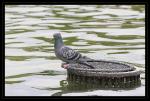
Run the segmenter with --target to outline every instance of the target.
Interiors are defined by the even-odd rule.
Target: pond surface
[[[145,96],[145,73],[141,73],[141,86],[130,89],[87,89],[81,90],[76,86],[77,90],[68,89],[66,90],[63,86],[68,84],[66,80],[67,76],[67,73],[65,69],[61,68],[61,61],[55,57],[54,50],[54,43],[53,34],[57,32],[61,32],[65,44],[81,53],[86,56],[96,59],[114,60],[126,62],[135,65],[137,69],[145,71],[145,7],[142,5],[6,5],[5,8],[5,95],[8,96]]]

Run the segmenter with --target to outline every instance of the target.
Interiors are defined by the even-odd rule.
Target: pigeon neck
[[[56,39],[55,42],[55,48],[57,48],[57,49],[63,46],[64,44],[62,40],[62,38],[58,38],[60,39]]]

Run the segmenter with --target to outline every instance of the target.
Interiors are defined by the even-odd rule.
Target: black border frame
[[[139,0],[135,1],[119,0],[113,0],[95,1],[91,2],[90,0],[82,1],[75,1],[65,0],[61,2],[60,0],[52,0],[48,2],[49,1],[42,0],[42,2],[36,0],[31,2],[23,1],[22,2],[15,0],[11,0],[13,1],[3,1],[1,5],[2,5],[1,8],[2,12],[1,10],[2,27],[1,36],[0,38],[3,38],[1,39],[2,47],[1,46],[2,53],[1,51],[2,59],[1,66],[2,66],[1,70],[2,72],[0,73],[1,75],[1,79],[0,79],[2,84],[1,89],[2,87],[1,94],[1,99],[23,99],[21,98],[28,99],[32,99],[36,98],[41,99],[73,99],[71,98],[78,99],[87,99],[85,98],[92,99],[111,99],[115,98],[122,99],[120,98],[127,99],[136,99],[134,98],[143,99],[147,99],[149,98],[148,93],[148,88],[149,90],[148,83],[148,49],[148,20],[149,22],[148,15],[148,8],[149,10],[148,0]],[[96,5],[100,4],[98,5],[104,4],[108,5],[113,4],[117,4],[121,5],[123,4],[130,5],[134,5],[136,4],[141,5],[145,5],[145,39],[145,43],[146,47],[145,52],[145,86],[145,96],[122,96],[124,97],[120,96],[93,96],[95,97],[89,96],[62,96],[58,97],[52,96],[18,96],[5,96],[5,5],[8,5],[6,4],[11,5],[18,5],[23,4],[28,5],[32,4],[41,5],[60,5],[58,4],[64,5],[71,4],[75,4],[86,5],[84,4],[92,5],[96,4]]]

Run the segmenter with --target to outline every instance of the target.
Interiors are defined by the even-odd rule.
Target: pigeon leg
[[[69,65],[69,63],[62,63],[61,66],[62,68],[67,69]]]

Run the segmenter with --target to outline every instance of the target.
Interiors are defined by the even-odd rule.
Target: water
[[[143,5],[6,5],[5,10],[5,95],[8,96],[75,96],[145,96],[145,76],[143,72],[141,75],[142,86],[131,89],[97,89],[73,90],[69,90],[64,89],[64,85],[67,85],[66,77],[67,78],[66,70],[60,67],[61,61],[55,57],[53,43],[54,45],[53,33],[57,32],[61,32],[64,40],[65,44],[74,49],[89,57],[96,59],[116,60],[130,63],[134,65],[139,69],[145,71],[145,10]]]

